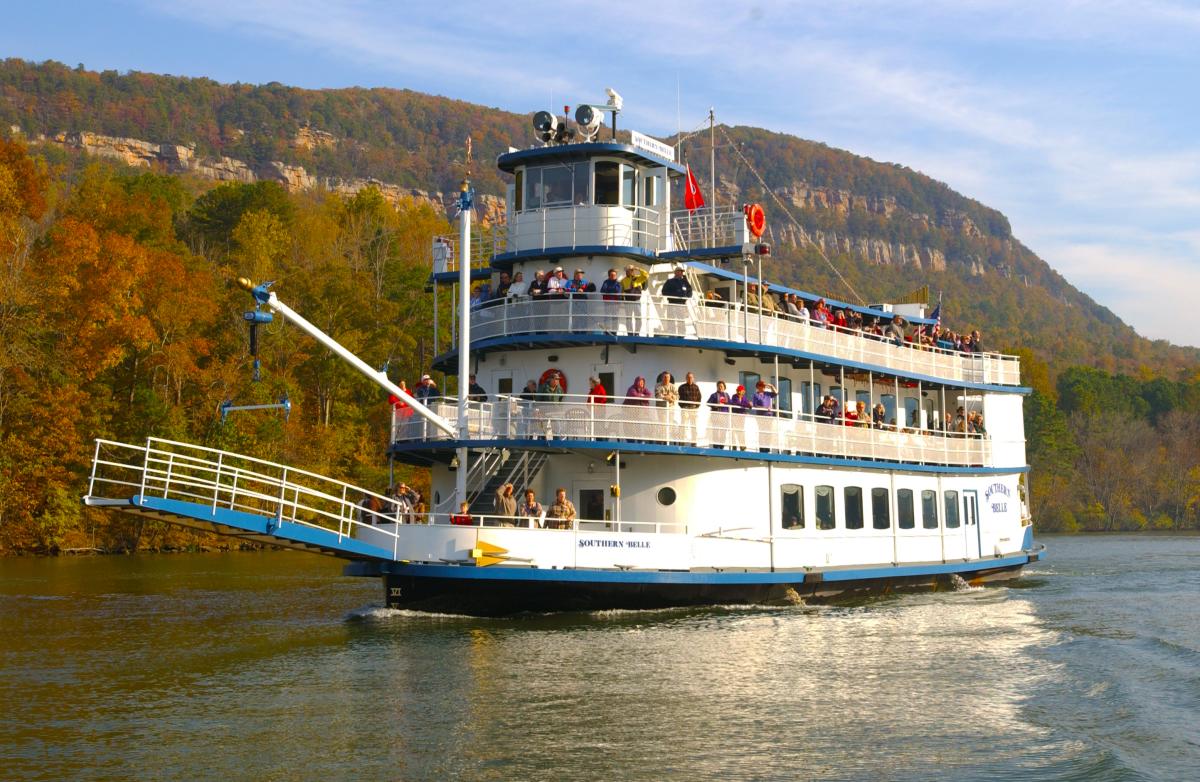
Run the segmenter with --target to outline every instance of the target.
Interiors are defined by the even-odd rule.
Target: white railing
[[[141,446],[97,438],[86,500],[129,500],[136,496],[170,499],[207,507],[215,515],[217,508],[235,510],[280,521],[336,532],[338,538],[361,538],[364,530],[371,529],[371,536],[384,535],[396,556],[401,525],[438,525],[518,528],[584,532],[601,531],[641,533],[686,533],[686,525],[630,520],[556,519],[547,515],[548,502],[539,517],[486,515],[464,516],[444,512],[422,513],[401,510],[389,497],[315,473],[235,453],[151,437]],[[377,510],[366,505],[373,498]]]
[[[522,211],[514,215],[505,232],[506,247],[509,252],[592,246],[621,247],[638,247],[654,252],[668,251],[668,238],[662,216],[656,208],[591,205],[572,206],[564,205]]]
[[[728,207],[723,209],[717,209],[715,215],[711,209],[704,208],[693,211],[678,210],[671,213],[672,231],[679,250],[694,250],[704,248],[740,246],[750,241],[750,235],[746,225],[744,213],[740,209]]]
[[[606,404],[589,403],[584,395],[566,395],[555,401],[505,396],[494,402],[468,402],[468,439],[489,441],[538,440],[561,443],[572,440],[628,441],[780,453],[960,466],[991,466],[991,442],[986,436],[929,430],[878,428],[825,423],[810,416],[766,415],[715,410],[705,403],[690,411],[678,405],[658,406],[651,400],[616,397]],[[416,417],[393,421],[393,442],[448,440],[444,433]],[[442,415],[452,416],[458,408],[453,398],[431,400],[430,407]]]
[[[506,249],[506,225],[500,224],[487,227],[472,233],[470,258],[473,269],[490,270],[490,259]],[[457,272],[460,268],[461,250],[458,235],[442,235],[434,237],[430,251],[430,262],[433,273]]]
[[[133,495],[177,500],[209,506],[214,513],[219,508],[240,511],[283,521],[336,532],[339,539],[353,537],[360,528],[401,520],[386,496],[317,474],[236,453],[150,437],[144,446],[97,439],[89,485],[89,498],[130,499]],[[373,498],[379,510],[371,510],[366,503]]]
[[[928,346],[898,345],[879,336],[852,330],[816,326],[807,321],[739,304],[694,299],[676,304],[664,297],[645,295],[633,300],[606,301],[598,294],[576,294],[534,299],[524,297],[493,300],[472,312],[472,340],[480,340],[504,336],[544,333],[593,333],[626,336],[665,336],[766,345],[827,356],[836,361],[849,361],[876,365],[883,369],[935,377],[942,381],[1020,385],[1019,357],[994,353],[967,353]]]

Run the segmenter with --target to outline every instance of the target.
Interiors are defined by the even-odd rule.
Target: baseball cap
[[[735,392],[744,393],[746,389],[744,385],[738,385]]]

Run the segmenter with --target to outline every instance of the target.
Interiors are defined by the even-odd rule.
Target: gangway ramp
[[[385,496],[318,474],[227,451],[151,437],[142,445],[97,439],[85,505],[111,508],[182,526],[256,542],[357,560],[395,560],[398,519]],[[370,526],[373,540],[392,538],[392,550],[359,539],[356,534]],[[383,510],[371,511],[362,504],[373,496]]]

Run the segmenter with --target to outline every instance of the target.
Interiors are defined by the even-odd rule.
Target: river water
[[[0,779],[251,779],[258,780],[417,779],[546,780],[797,779],[1200,780],[1200,538],[1045,537],[1050,553],[1017,586],[907,595],[841,607],[752,608],[544,615],[494,620],[385,610],[377,581],[342,578],[336,561],[287,552],[0,560]]]

